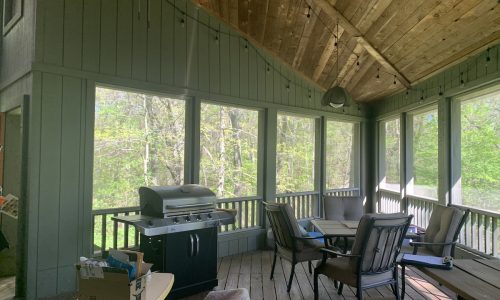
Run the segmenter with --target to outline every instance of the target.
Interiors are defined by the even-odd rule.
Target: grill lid
[[[176,186],[139,187],[139,189],[141,212],[143,215],[162,218],[168,216],[214,210],[216,205],[216,195],[209,189],[203,186],[195,184],[186,184],[188,185]]]

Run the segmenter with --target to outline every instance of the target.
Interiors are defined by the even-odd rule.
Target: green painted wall
[[[491,47],[489,51],[490,62],[486,61],[487,54],[486,50],[464,61],[445,70],[414,86],[408,92],[402,92],[382,99],[372,104],[373,114],[378,117],[409,110],[419,106],[424,106],[437,100],[461,94],[488,84],[500,80],[500,44]],[[442,95],[438,94],[442,91]]]

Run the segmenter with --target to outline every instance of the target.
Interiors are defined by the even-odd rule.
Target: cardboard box
[[[79,285],[78,299],[83,300],[125,299],[138,300],[146,300],[147,275],[143,275],[129,282],[128,271],[123,269],[108,267],[100,267],[88,265],[76,265]],[[141,270],[137,270],[139,275],[147,273],[153,264],[142,263]]]

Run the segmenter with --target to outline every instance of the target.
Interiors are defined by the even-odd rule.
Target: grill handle
[[[194,256],[194,241],[193,236],[194,235],[190,234],[190,255],[191,257]]]
[[[199,207],[213,206],[213,203],[206,203],[202,204],[193,204],[175,205],[165,205],[166,209],[180,209],[184,208]]]
[[[195,253],[196,257],[199,253],[200,245],[200,240],[198,234],[195,234],[196,240],[196,255]]]

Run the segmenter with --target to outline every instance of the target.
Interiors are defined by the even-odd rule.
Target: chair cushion
[[[429,223],[424,236],[424,242],[439,243],[452,242],[455,234],[465,213],[462,211],[454,207],[448,207],[440,205],[436,205],[433,210]],[[436,256],[447,256],[451,255],[452,246],[441,246],[437,245],[435,246],[427,245],[426,248]]]
[[[360,220],[363,214],[363,203],[361,197],[345,196],[324,196],[324,203],[325,219],[330,220]]]
[[[296,252],[296,257],[298,262],[313,260],[317,260],[322,259],[323,255],[320,251],[321,248],[324,248],[324,244],[316,239],[309,240],[305,240],[301,242],[302,248]],[[278,251],[279,255],[288,260],[292,262],[293,254],[292,249],[283,248],[278,246]]]
[[[328,259],[325,264],[321,265],[321,262],[318,263],[318,267],[316,270],[321,274],[323,274],[335,280],[337,280],[351,286],[356,286],[357,278],[357,272],[355,264],[353,264],[350,258],[344,257],[334,258]],[[392,270],[380,274],[372,275],[363,275],[361,278],[361,286],[369,286],[373,284],[381,284],[385,282],[390,282],[392,279]]]
[[[213,291],[209,292],[207,296],[203,299],[206,300],[250,300],[249,291],[245,288],[240,288],[236,289],[226,290]]]

